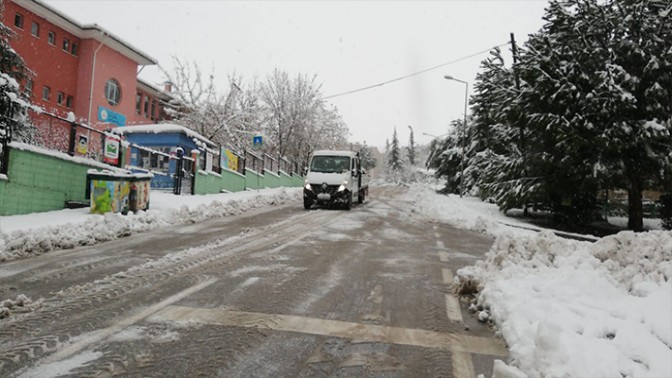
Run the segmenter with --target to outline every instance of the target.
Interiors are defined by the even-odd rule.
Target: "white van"
[[[358,153],[350,151],[321,150],[312,154],[307,172],[303,190],[304,208],[309,210],[313,205],[334,206],[342,206],[347,210],[351,209],[353,202],[363,203],[365,198],[368,194],[368,179],[361,167],[361,161]]]

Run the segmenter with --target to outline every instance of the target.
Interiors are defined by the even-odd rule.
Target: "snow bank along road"
[[[256,210],[239,216],[215,219],[185,226],[174,226],[93,246],[56,252],[0,265],[0,297],[7,298],[22,294],[35,301],[22,312],[0,320],[0,376],[191,376],[378,376],[382,377],[431,376],[472,377],[480,373],[490,377],[494,359],[505,359],[508,353],[502,341],[468,314],[449,288],[456,270],[481,258],[493,242],[486,237],[413,217],[400,187],[386,187],[373,192],[370,200],[350,211],[328,210],[304,211],[299,200],[288,206]]]

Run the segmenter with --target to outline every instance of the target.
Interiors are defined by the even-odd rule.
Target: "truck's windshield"
[[[314,156],[311,162],[310,166],[310,170],[314,172],[329,173],[344,173],[349,171],[350,167],[350,157],[344,156]]]

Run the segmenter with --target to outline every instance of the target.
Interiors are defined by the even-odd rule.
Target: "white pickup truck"
[[[347,151],[323,150],[314,152],[311,157],[305,180],[303,194],[304,208],[309,209],[314,205],[335,206],[342,205],[345,209],[350,210],[355,200],[361,204],[368,195],[369,180],[366,172],[362,169],[360,156],[357,152]]]

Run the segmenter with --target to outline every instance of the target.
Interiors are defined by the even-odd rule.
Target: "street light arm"
[[[468,85],[468,82],[455,78],[449,75],[445,75],[444,78],[448,80],[451,80],[463,83],[463,84]]]
[[[423,132],[422,135],[429,136],[434,138],[438,138],[437,139],[448,135],[451,133],[442,134],[438,136],[437,136]]]

